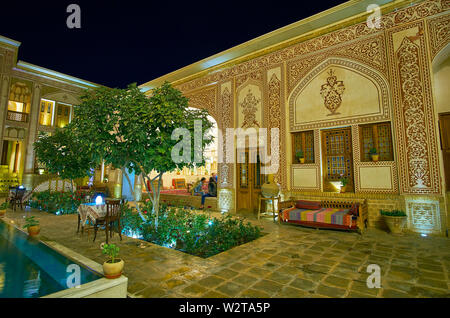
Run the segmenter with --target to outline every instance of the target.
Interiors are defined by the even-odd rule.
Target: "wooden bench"
[[[368,217],[368,210],[367,201],[364,199],[355,199],[351,200],[339,199],[326,199],[314,202],[320,202],[321,208],[351,209],[356,203],[358,206],[356,218],[356,230],[361,234],[365,231],[367,227]],[[343,229],[347,229],[343,226],[333,224],[313,222],[297,221],[291,221],[290,223],[295,223],[300,225],[318,228],[326,228]],[[290,208],[294,206],[298,200],[291,198],[286,201],[280,202],[279,207],[279,223],[281,223],[282,215],[283,210]]]

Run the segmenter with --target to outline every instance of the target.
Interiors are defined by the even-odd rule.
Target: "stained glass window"
[[[377,124],[364,125],[360,126],[361,152],[361,161],[371,161],[370,150],[374,147],[379,155],[379,160],[384,161],[393,161],[393,153],[392,138],[390,126],[390,123],[375,123]]]
[[[296,156],[298,151],[302,151],[305,159],[305,163],[314,163],[315,159],[314,152],[314,131],[307,131],[305,132],[299,132],[293,133],[293,162],[298,164],[298,160]]]

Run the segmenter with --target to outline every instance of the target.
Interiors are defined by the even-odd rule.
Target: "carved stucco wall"
[[[437,149],[436,123],[434,119],[432,91],[430,76],[431,59],[449,42],[448,21],[448,12],[450,1],[430,0],[382,16],[381,29],[371,29],[363,22],[286,48],[192,80],[177,86],[188,96],[210,90],[213,85],[216,89],[215,105],[207,106],[217,111],[219,127],[237,127],[240,119],[236,115],[237,91],[251,81],[258,84],[261,90],[263,126],[269,128],[278,126],[280,130],[281,156],[281,168],[277,177],[284,190],[312,190],[304,188],[292,186],[291,181],[298,165],[291,165],[290,153],[284,151],[290,151],[290,128],[298,130],[314,129],[316,149],[320,149],[320,128],[338,125],[331,120],[325,125],[315,123],[292,125],[293,116],[289,112],[290,97],[298,87],[307,87],[309,74],[320,75],[331,67],[341,67],[372,79],[377,90],[381,108],[378,114],[342,119],[339,125],[351,125],[355,158],[359,157],[359,141],[357,124],[366,121],[390,121],[392,126],[395,161],[382,163],[364,163],[354,160],[355,179],[374,172],[372,168],[377,167],[386,175],[384,186],[371,188],[363,182],[357,182],[355,193],[385,193],[409,195],[442,195]],[[225,188],[233,188],[234,165],[222,165],[219,174],[222,182],[225,169],[227,175]],[[313,189],[321,191],[320,178]],[[286,125],[286,115],[291,121],[290,127]],[[318,168],[316,164],[306,168]],[[405,69],[413,71],[407,73]]]

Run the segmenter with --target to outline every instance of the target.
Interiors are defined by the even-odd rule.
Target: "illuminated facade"
[[[448,224],[450,173],[450,107],[448,91],[450,76],[449,42],[450,38],[450,2],[442,0],[417,1],[413,4],[409,1],[351,1],[260,37],[141,85],[142,90],[146,91],[167,81],[171,82],[190,98],[190,107],[206,108],[217,121],[219,129],[234,128],[279,128],[280,166],[275,178],[280,185],[283,197],[319,200],[334,198],[367,200],[369,215],[369,227],[383,226],[379,209],[404,209],[408,215],[408,229],[415,232],[445,235]],[[219,163],[218,208],[224,211],[254,212],[257,206],[261,183],[265,180],[258,173],[258,164],[225,163]],[[379,28],[368,26],[366,7],[374,3],[380,5],[382,14]],[[238,149],[235,155],[250,157],[256,155],[252,149]],[[348,181],[345,193],[338,193],[343,175]],[[306,161],[301,164],[296,155],[301,150]],[[371,151],[375,147],[379,161],[372,160]]]
[[[23,184],[28,188],[32,188],[38,181],[43,179],[39,175],[39,169],[33,150],[33,143],[40,132],[52,133],[56,127],[64,127],[71,121],[73,113],[73,105],[79,104],[78,97],[84,89],[98,86],[98,85],[40,67],[21,61],[17,61],[17,56],[20,43],[16,41],[0,36],[0,138],[1,142],[0,153],[0,191],[5,193],[10,185]]]

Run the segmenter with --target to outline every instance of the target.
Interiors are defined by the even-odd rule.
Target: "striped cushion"
[[[323,208],[316,210],[299,209],[295,207],[282,210],[282,217],[284,221],[302,221],[322,223],[338,225],[342,225],[352,227],[352,215],[348,209],[327,208]]]

